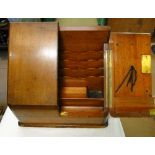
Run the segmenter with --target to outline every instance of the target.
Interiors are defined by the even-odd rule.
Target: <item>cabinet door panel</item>
[[[10,27],[9,50],[9,64],[8,87],[8,104],[15,105],[57,105],[57,38],[58,36],[57,23],[11,23]]]
[[[150,114],[150,109],[154,109],[154,101],[152,97],[152,73],[143,73],[142,68],[143,70],[144,63],[142,66],[142,57],[145,56],[151,57],[151,39],[150,34],[123,33],[112,33],[111,36],[110,40],[110,44],[111,52],[110,50],[111,63],[112,67],[111,68],[111,79],[110,84],[112,88],[111,93],[110,99],[110,103],[111,113],[116,116],[149,116]],[[135,78],[135,84],[131,90],[131,83],[127,84],[131,75],[131,81],[134,81]],[[131,67],[132,66],[133,66],[135,70],[129,71]],[[127,77],[127,73],[129,73],[128,75]]]

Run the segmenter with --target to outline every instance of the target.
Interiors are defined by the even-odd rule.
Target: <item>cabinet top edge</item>
[[[133,34],[138,35],[150,35],[151,37],[151,33],[143,32],[111,32],[111,35],[119,34],[122,35],[120,34],[124,35],[122,34],[126,35],[125,34],[131,35],[135,35]]]
[[[61,31],[109,31],[112,29],[108,26],[72,26],[74,27],[70,26],[69,27],[67,26],[68,27],[62,26],[60,26],[59,29]]]

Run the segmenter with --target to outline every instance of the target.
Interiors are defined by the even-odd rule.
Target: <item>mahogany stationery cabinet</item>
[[[57,23],[10,23],[9,46],[8,83],[8,105],[19,121],[19,125],[23,126],[58,127],[102,127],[108,125],[108,115],[110,112],[112,116],[149,116],[154,115],[154,100],[152,96],[151,54],[150,45],[150,34],[122,33],[110,33],[110,28],[105,26],[91,27],[59,27]]]

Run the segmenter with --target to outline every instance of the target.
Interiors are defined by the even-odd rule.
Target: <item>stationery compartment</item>
[[[59,91],[60,89],[59,96],[61,105],[63,108],[67,106],[75,106],[83,108],[86,106],[89,107],[104,107],[104,52],[103,48],[104,44],[107,40],[108,32],[106,28],[99,31],[94,30],[96,29],[85,30],[81,29],[77,30],[74,28],[70,29],[62,27],[61,26],[59,36],[60,41],[59,48]]]

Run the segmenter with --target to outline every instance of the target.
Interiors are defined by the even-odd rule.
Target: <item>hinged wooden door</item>
[[[111,114],[114,116],[149,116],[153,114],[152,111],[155,106],[154,101],[152,95],[152,88],[151,53],[151,39],[150,34],[123,33],[111,33],[110,42],[109,40],[110,49],[108,52],[108,60],[109,71],[108,78],[109,78],[108,82],[109,86],[108,91],[108,100]]]
[[[57,23],[10,23],[9,52],[9,57],[8,88],[8,104],[13,106],[14,105],[48,105],[57,106],[57,46],[57,42],[58,32]]]

